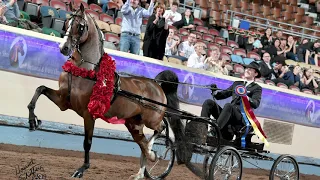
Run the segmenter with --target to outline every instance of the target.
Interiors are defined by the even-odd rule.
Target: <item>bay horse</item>
[[[28,106],[29,112],[29,130],[34,131],[41,125],[41,121],[37,117],[34,112],[37,101],[40,95],[44,95],[59,107],[62,112],[70,108],[83,118],[85,135],[83,144],[84,152],[84,162],[82,166],[75,171],[72,177],[81,178],[86,170],[90,167],[89,154],[91,148],[95,122],[96,118],[88,111],[88,106],[96,81],[91,79],[75,76],[72,74],[64,71],[60,74],[59,81],[59,89],[55,90],[42,85],[37,88],[33,97]],[[66,56],[73,54],[69,60],[77,67],[98,72],[100,68],[100,63],[104,53],[103,46],[103,35],[92,17],[84,11],[84,7],[81,3],[79,10],[74,11],[70,2],[70,9],[74,12],[66,24],[66,35],[64,36],[63,41],[59,46],[61,53]],[[125,125],[135,141],[139,146],[143,155],[150,161],[156,161],[156,155],[151,149],[153,142],[148,142],[143,132],[143,127],[145,126],[153,130],[157,133],[161,132],[164,127],[163,119],[165,114],[166,107],[152,104],[157,109],[148,108],[144,106],[151,103],[145,102],[141,103],[123,96],[116,96],[116,91],[113,91],[113,102],[110,103],[110,108],[104,117],[108,118],[115,117],[125,120]],[[178,85],[162,82],[160,85],[159,80],[169,81],[177,83],[179,82],[177,75],[168,69],[159,73],[154,80],[142,77],[124,77],[114,76],[114,82],[118,82],[109,87],[104,87],[112,90],[119,89],[124,90],[167,105],[174,108],[179,108],[179,101],[177,97],[177,89]],[[130,178],[139,179],[144,177],[144,166],[142,166],[137,174],[131,176]],[[176,121],[170,126],[175,133],[175,127]]]

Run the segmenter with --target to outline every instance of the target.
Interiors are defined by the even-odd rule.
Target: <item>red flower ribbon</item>
[[[115,61],[105,52],[100,63],[100,67],[98,73],[93,70],[88,70],[84,68],[80,68],[72,63],[71,61],[67,61],[62,67],[64,71],[71,73],[72,75],[84,78],[96,79],[96,82],[93,88],[93,91],[91,95],[90,100],[88,104],[88,111],[92,114],[93,118],[100,118],[112,124],[112,121],[109,122],[110,119],[104,116],[109,110],[114,87],[114,73],[116,69]]]

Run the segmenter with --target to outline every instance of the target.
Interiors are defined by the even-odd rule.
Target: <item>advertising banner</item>
[[[0,30],[0,69],[17,73],[45,78],[55,79],[57,80],[62,70],[61,66],[63,65],[67,58],[60,53],[57,42],[50,41]],[[259,108],[255,110],[256,116],[296,123],[309,126],[320,127],[320,100],[307,98],[269,89],[263,89],[262,100]],[[115,54],[109,54],[116,60],[117,72],[123,72],[135,75],[144,76],[149,78],[153,78],[159,73],[164,70],[170,69],[178,75],[180,82],[201,85],[209,85],[213,83],[217,84],[218,88],[225,89],[231,85],[232,81],[179,69],[165,66],[158,64],[135,60],[129,58],[121,57]],[[195,86],[179,85],[178,93],[179,97],[182,102],[201,106],[206,99],[211,99],[210,90]],[[226,103],[232,101],[229,97],[228,99],[218,101],[221,107]]]

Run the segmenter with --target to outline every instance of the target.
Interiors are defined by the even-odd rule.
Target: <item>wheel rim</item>
[[[275,169],[273,175],[274,180],[298,180],[299,178],[298,168],[296,164],[292,159],[293,158],[285,157],[277,164]]]
[[[231,150],[227,150],[221,154],[218,158],[216,162],[212,173],[215,180],[238,180],[241,176],[241,161],[239,158],[239,156],[233,151]]]
[[[154,162],[152,162],[148,160],[146,160],[146,166],[145,164],[146,170],[151,178],[153,179],[157,179],[170,170],[171,165],[172,163],[171,159],[174,158],[174,152],[170,143],[166,147],[166,138],[164,137],[157,137],[152,147],[152,150],[155,152],[156,156],[156,161]]]

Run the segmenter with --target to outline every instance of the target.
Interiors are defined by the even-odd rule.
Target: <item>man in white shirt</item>
[[[194,46],[195,53],[194,51],[193,55],[192,53],[188,59],[187,66],[190,67],[201,69],[204,69],[204,64],[205,56],[202,56],[201,51],[202,53],[203,48],[202,44],[198,43],[197,42]]]
[[[168,18],[168,25],[172,25],[173,23],[181,20],[182,18],[181,14],[177,12],[178,4],[177,2],[173,2],[171,8],[171,10],[166,10],[163,16],[163,17]]]
[[[188,37],[188,40],[181,43],[180,44],[178,47],[178,51],[180,58],[178,59],[181,59],[183,61],[187,61],[191,54],[192,54],[196,51],[194,51],[194,46],[193,46],[196,41],[196,34],[195,34],[191,32]]]

